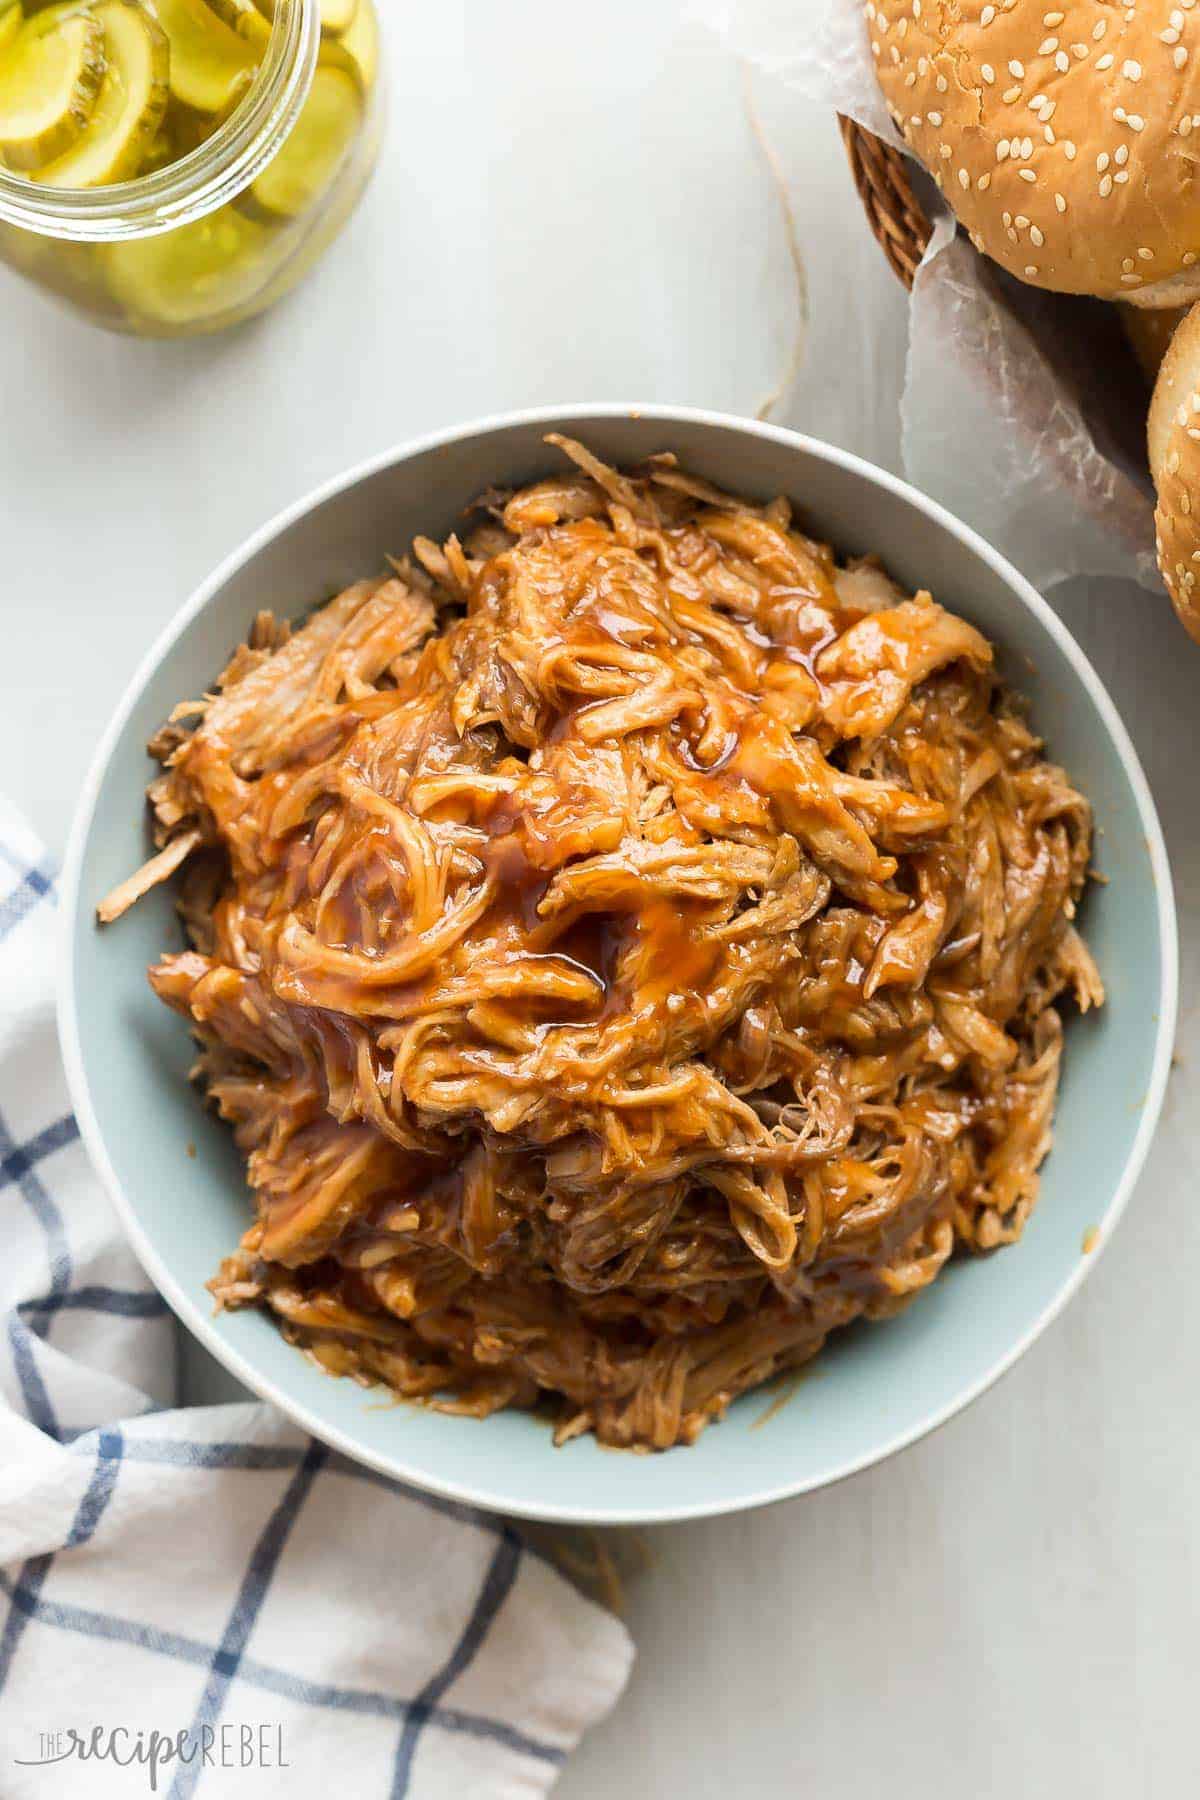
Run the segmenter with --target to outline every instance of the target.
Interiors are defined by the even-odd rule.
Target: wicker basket
[[[838,118],[856,186],[872,230],[896,275],[911,289],[916,270],[931,235],[932,226],[911,187],[906,157],[898,150],[882,142],[864,127],[843,115]]]

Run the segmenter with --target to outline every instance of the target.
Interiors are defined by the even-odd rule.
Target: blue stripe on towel
[[[122,1458],[122,1434],[115,1430],[102,1430],[98,1435],[96,1450],[96,1466],[91,1481],[82,1498],[64,1547],[70,1549],[86,1543],[94,1534],[114,1492]]]
[[[32,911],[39,900],[53,892],[53,880],[49,874],[36,866],[25,869],[18,882],[0,902],[0,942]]]
[[[170,1314],[164,1300],[154,1291],[121,1290],[102,1286],[85,1286],[62,1293],[45,1295],[18,1302],[17,1311],[23,1315],[55,1315],[63,1311],[87,1310],[139,1320],[165,1317]]]
[[[515,1533],[506,1528],[493,1554],[476,1604],[451,1655],[412,1703],[404,1724],[398,1748],[392,1786],[392,1800],[402,1800],[409,1792],[412,1769],[421,1731],[437,1709],[437,1704],[451,1685],[474,1660],[514,1583],[520,1566],[521,1544]]]
[[[15,1584],[0,1571],[0,1591],[9,1595],[22,1624],[33,1618],[50,1627],[97,1640],[130,1644],[196,1667],[210,1668],[215,1654],[212,1646],[186,1636],[81,1607],[50,1602],[40,1596],[40,1583],[28,1579],[29,1564]],[[304,1705],[403,1722],[415,1702],[378,1692],[313,1682],[243,1655],[238,1668],[238,1680],[245,1685]],[[539,1741],[506,1724],[456,1708],[437,1708],[429,1717],[437,1727],[494,1743],[551,1764],[560,1765],[566,1757],[562,1748]],[[48,1565],[49,1557],[38,1561]]]
[[[219,1718],[243,1654],[266,1597],[285,1545],[318,1473],[330,1454],[324,1445],[312,1441],[301,1464],[281,1497],[256,1545],[221,1642],[212,1659],[210,1676],[191,1726],[191,1735],[197,1737],[204,1726],[213,1726]],[[201,1772],[199,1763],[179,1768],[170,1791],[170,1800],[190,1800]]]
[[[0,1188],[15,1181],[23,1198],[46,1235],[52,1295],[66,1294],[71,1284],[72,1264],[63,1218],[57,1204],[36,1172],[40,1161],[78,1136],[78,1129],[73,1117],[61,1119],[24,1145],[17,1144],[0,1114]]]

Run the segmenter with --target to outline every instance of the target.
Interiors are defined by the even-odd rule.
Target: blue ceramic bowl
[[[1155,809],[1129,738],[1096,675],[1056,616],[1011,566],[931,501],[852,456],[780,429],[691,410],[596,406],[508,416],[437,435],[364,464],[280,515],[243,546],[192,596],[137,672],[91,767],[75,825],[63,883],[66,944],[60,1031],[83,1136],[144,1266],[188,1328],[241,1380],[346,1454],[433,1491],[524,1516],[597,1523],[642,1522],[719,1514],[811,1490],[873,1463],[931,1430],[981,1393],[1034,1341],[1096,1263],[1081,1244],[1093,1227],[1102,1246],[1125,1206],[1156,1125],[1167,1075],[1176,1008],[1177,952],[1170,875]],[[1020,1243],[992,1258],[956,1263],[897,1320],[850,1330],[826,1349],[819,1371],[758,1430],[771,1395],[746,1395],[694,1447],[648,1456],[604,1452],[589,1438],[555,1450],[545,1423],[513,1411],[482,1423],[397,1405],[319,1372],[255,1311],[214,1315],[204,1284],[246,1227],[250,1208],[239,1160],[226,1129],[202,1111],[185,1079],[192,1048],[185,1027],[150,995],[145,967],[179,936],[170,893],[159,889],[110,930],[94,926],[95,902],[146,855],[146,741],[177,700],[204,690],[260,607],[292,616],[381,563],[420,530],[436,537],[484,487],[532,479],[558,462],[541,441],[547,428],[567,432],[618,463],[668,448],[717,485],[763,498],[785,492],[842,552],[877,552],[907,587],[926,586],[998,645],[1006,677],[1030,698],[1034,723],[1096,807],[1098,864],[1109,882],[1089,891],[1082,922],[1109,990],[1102,1012],[1070,1021],[1053,1150],[1046,1164],[1040,1203]]]

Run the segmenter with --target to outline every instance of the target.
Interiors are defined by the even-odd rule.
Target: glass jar
[[[109,328],[149,336],[180,336],[214,331],[257,314],[283,295],[311,268],[348,220],[375,165],[383,124],[384,88],[379,69],[379,27],[374,0],[357,0],[351,27],[337,37],[322,34],[321,0],[274,0],[274,16],[258,67],[243,96],[209,137],[174,161],[127,181],[89,188],[51,187],[0,166],[0,259],[76,311]],[[321,157],[297,157],[317,105],[323,104]],[[338,135],[331,138],[327,121],[333,97]]]

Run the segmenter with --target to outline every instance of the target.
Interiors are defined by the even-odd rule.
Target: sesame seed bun
[[[906,141],[932,174],[977,247],[1018,278],[1038,287],[1155,307],[1188,304],[1200,297],[1200,15],[1196,0],[1154,0],[1139,7],[1098,0],[963,0],[866,0],[867,33],[885,99]]]
[[[1200,307],[1196,305],[1177,329],[1159,371],[1149,414],[1148,443],[1151,470],[1157,491],[1156,534],[1159,568],[1181,620],[1192,635],[1200,642]]]

